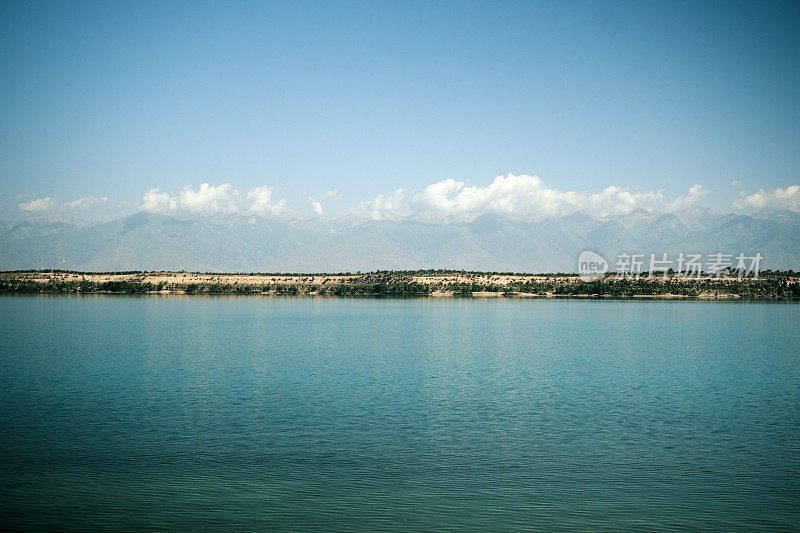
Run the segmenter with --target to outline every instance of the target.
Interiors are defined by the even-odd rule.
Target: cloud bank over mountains
[[[130,209],[137,212],[97,223],[66,215],[87,213],[106,204],[107,198],[86,197],[63,203],[50,196],[19,203],[19,210],[28,216],[19,222],[0,221],[0,269],[55,268],[79,270],[171,270],[290,272],[331,272],[384,269],[444,268],[528,272],[574,271],[576,259],[583,250],[595,250],[611,261],[618,253],[657,254],[699,253],[762,254],[765,268],[800,269],[800,186],[740,193],[731,207],[741,213],[717,213],[701,206],[709,195],[701,184],[692,185],[684,194],[669,198],[662,190],[637,191],[613,185],[597,191],[568,191],[547,185],[538,176],[506,174],[480,186],[452,179],[441,180],[414,191],[401,188],[359,203],[343,217],[327,216],[326,205],[340,196],[336,189],[308,197],[295,207],[268,185],[241,190],[231,184],[186,186],[175,193],[152,187]],[[297,216],[295,209],[304,209],[314,216]]]
[[[601,217],[625,215],[640,209],[664,213],[671,213],[702,205],[710,193],[700,184],[692,185],[686,193],[669,199],[662,190],[637,191],[618,186],[609,186],[597,191],[569,191],[550,186],[537,176],[510,173],[496,177],[487,185],[476,185],[450,178],[432,183],[417,191],[400,188],[361,202],[348,211],[348,215],[377,220],[394,220],[416,215],[437,219],[466,220],[485,214],[494,214],[529,220],[580,213]],[[292,218],[310,214],[316,217],[326,217],[325,203],[340,196],[336,189],[307,197],[305,205],[292,205],[284,198],[279,198],[274,188],[266,185],[243,191],[228,183],[217,185],[203,183],[196,187],[187,185],[174,194],[155,187],[147,191],[137,203],[129,205],[129,211],[142,210],[154,213],[186,217],[231,215],[235,214],[271,218]],[[800,185],[750,193],[743,190],[731,206],[731,211],[748,212],[766,209],[783,209],[800,210]],[[105,204],[108,198],[86,197],[62,204],[51,197],[38,198],[18,204],[19,212],[25,215],[70,214],[86,213]],[[731,186],[739,185],[734,179]]]
[[[45,197],[18,204],[18,207],[21,212],[29,214],[75,214],[87,211],[104,204],[109,200],[105,197],[100,198],[94,197],[84,197],[68,202],[61,204],[51,197]]]
[[[743,194],[733,204],[734,208],[741,210],[752,209],[789,209],[797,211],[800,210],[800,186],[795,185],[784,188],[777,188],[771,191],[767,191],[761,190],[753,194]]]
[[[211,215],[223,214],[244,213],[262,216],[278,216],[286,213],[287,209],[286,201],[282,199],[275,201],[273,197],[273,188],[266,186],[252,188],[245,195],[229,183],[218,186],[213,186],[207,183],[202,183],[197,190],[188,185],[175,195],[171,195],[156,188],[150,189],[143,197],[141,201],[141,208],[146,211],[165,214]]]
[[[413,196],[406,189],[400,188],[388,194],[380,194],[369,200],[361,202],[348,213],[376,220],[397,219],[415,213],[466,218],[487,214],[499,214],[524,218],[534,218],[582,212],[595,216],[623,215],[638,209],[673,211],[698,205],[707,194],[701,185],[695,185],[684,195],[669,202],[662,191],[634,192],[615,186],[608,187],[596,193],[565,191],[548,186],[537,176],[509,174],[497,177],[487,186],[476,186],[452,179],[443,180],[429,185]],[[147,192],[141,202],[142,209],[150,212],[175,215],[212,215],[241,213],[270,217],[291,215],[286,199],[276,199],[273,188],[265,186],[254,188],[244,194],[229,183],[218,186],[202,183],[197,190],[188,185],[174,196],[155,188]],[[323,202],[338,195],[334,189],[318,196],[308,196],[308,203],[314,216],[325,216]]]
[[[417,210],[437,213],[478,215],[488,213],[534,217],[557,216],[580,212],[595,216],[624,215],[638,209],[671,210],[684,209],[696,205],[707,195],[700,184],[692,186],[687,194],[668,203],[662,191],[634,192],[615,186],[608,187],[596,193],[565,191],[549,187],[537,176],[507,174],[509,175],[496,177],[488,186],[473,186],[451,179],[444,180],[430,185],[413,198],[413,205]]]

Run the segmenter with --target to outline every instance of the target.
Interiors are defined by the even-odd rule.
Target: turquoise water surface
[[[204,297],[2,297],[0,303],[0,524],[18,529],[61,530],[207,529],[320,531],[439,530],[793,530],[800,525],[800,306],[794,304],[648,301]]]

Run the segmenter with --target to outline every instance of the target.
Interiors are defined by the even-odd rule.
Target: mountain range
[[[40,219],[0,223],[0,270],[55,269],[90,271],[157,270],[179,270],[213,272],[345,272],[436,268],[512,272],[575,272],[578,256],[584,249],[599,252],[614,266],[619,253],[654,254],[702,253],[762,254],[761,268],[800,270],[800,213],[789,210],[768,210],[749,215],[716,213],[704,208],[694,208],[670,214],[638,210],[626,215],[599,218],[580,213],[534,220],[522,220],[490,214],[463,221],[433,221],[412,217],[394,220],[375,220],[347,217],[336,219],[272,219],[241,215],[211,218],[182,218],[144,211],[115,220],[91,223],[67,219]]]

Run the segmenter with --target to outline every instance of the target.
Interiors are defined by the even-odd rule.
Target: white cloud
[[[740,210],[755,209],[764,209],[766,208],[800,210],[800,185],[792,185],[783,189],[779,188],[769,191],[761,190],[752,194],[743,193],[741,197],[733,202],[733,207]]]
[[[232,213],[238,211],[239,192],[228,183],[215,187],[206,183],[201,185],[196,192],[189,187],[184,187],[180,194],[180,200],[186,209],[193,212]]]
[[[731,187],[734,188],[738,187],[739,185],[739,181],[735,179],[733,179],[730,184]]]
[[[160,212],[164,212],[176,209],[177,205],[176,202],[172,201],[168,193],[163,193],[157,188],[152,188],[145,193],[142,199],[142,208],[147,211]]]
[[[246,198],[254,201],[253,202],[247,212],[261,216],[277,216],[285,213],[287,209],[286,201],[282,199],[276,202],[272,200],[273,188],[266,186],[254,188],[247,193]]]
[[[309,197],[308,200],[313,212],[317,216],[323,216],[324,212],[321,202],[317,200],[312,197]]]
[[[189,185],[185,186],[177,195],[171,195],[156,188],[151,189],[144,194],[141,203],[142,210],[164,213],[205,215],[229,214],[241,212],[263,216],[274,216],[284,213],[287,208],[286,201],[282,199],[275,201],[272,196],[274,191],[271,187],[265,186],[250,189],[245,195],[228,183],[216,186],[204,182],[196,189]],[[251,200],[248,206],[246,200]]]
[[[84,197],[76,200],[72,202],[65,203],[63,207],[70,210],[81,211],[85,211],[93,208],[103,204],[108,201],[107,197],[98,198],[96,197]]]
[[[18,206],[21,211],[28,213],[47,213],[56,214],[58,213],[67,214],[86,211],[96,207],[108,201],[106,197],[101,198],[93,197],[84,197],[67,203],[61,204],[51,197],[45,197],[18,204]]]
[[[162,192],[157,188],[149,190],[142,199],[142,208],[149,211],[164,212],[182,212],[207,215],[233,213],[239,210],[240,194],[231,184],[227,183],[216,187],[203,182],[197,190],[188,185],[183,188],[178,194],[171,196],[167,193]]]
[[[216,187],[204,183],[197,190],[193,190],[190,186],[185,186],[176,199],[181,208],[194,213],[232,213],[238,210],[239,193],[229,182]]]
[[[597,192],[563,190],[546,185],[538,176],[509,174],[496,177],[487,185],[474,185],[453,179],[446,179],[430,184],[413,196],[402,188],[360,203],[351,213],[377,220],[398,218],[413,213],[436,220],[476,216],[485,213],[495,213],[530,218],[562,215],[582,211],[592,216],[623,215],[638,209],[674,211],[697,205],[709,195],[702,185],[694,184],[686,194],[668,200],[662,191],[634,191],[618,186],[609,186]],[[140,200],[139,207],[145,210],[162,213],[191,215],[244,214],[270,217],[288,215],[287,200],[276,198],[273,187],[262,186],[249,189],[246,193],[227,183],[217,186],[203,183],[198,186],[186,185],[174,195],[156,188],[148,190]],[[800,187],[796,186],[753,194],[742,193],[734,204],[738,209],[762,207],[772,205],[800,208]],[[49,211],[86,211],[106,202],[107,198],[87,196],[61,205],[49,197],[18,204],[22,211],[33,213]],[[338,191],[334,189],[318,195],[306,197],[314,216],[324,216],[326,201],[339,196]]]
[[[405,190],[401,188],[396,190],[390,195],[386,196],[379,194],[374,199],[360,203],[355,213],[377,220],[390,219],[404,214],[404,210],[403,201],[405,197]]]
[[[688,195],[680,196],[668,204],[668,209],[671,211],[677,211],[698,205],[707,195],[707,191],[703,189],[702,185],[696,184],[689,189]]]
[[[538,176],[508,174],[504,176],[498,176],[487,186],[472,186],[452,179],[448,179],[429,185],[413,198],[413,205],[418,211],[452,214],[474,215],[488,212],[524,216],[553,216],[580,211],[594,215],[615,215],[626,214],[638,208],[653,209],[668,207],[662,191],[634,192],[615,186],[608,187],[597,193],[565,191],[546,186]],[[686,198],[694,199],[700,192],[700,188]]]
[[[567,192],[561,193],[566,200],[561,211],[556,214],[565,214],[576,211],[603,216],[608,215],[625,215],[636,209],[657,209],[663,207],[665,200],[662,191],[651,191],[640,193],[632,192],[620,187],[612,186],[604,189],[599,193],[592,194],[587,196],[583,193]]]
[[[49,211],[55,209],[58,203],[53,199],[49,197],[48,197],[31,200],[31,201],[19,204],[19,209],[26,212],[37,213]]]
[[[322,216],[324,212],[322,204],[322,201],[331,198],[336,198],[338,195],[338,189],[333,189],[328,191],[317,197],[313,196],[309,196],[307,200],[311,206],[312,210],[316,216]]]

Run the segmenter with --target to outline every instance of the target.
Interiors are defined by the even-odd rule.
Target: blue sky
[[[285,2],[4,2],[0,8],[0,176],[1,218],[20,216],[20,205],[50,198],[27,213],[59,209],[82,198],[108,198],[100,207],[109,216],[150,205],[174,211],[203,201],[202,182],[215,201],[243,210],[260,201],[271,212],[310,217],[318,200],[327,217],[360,208],[363,212],[417,209],[481,211],[508,204],[505,194],[529,198],[513,209],[557,209],[539,197],[575,193],[589,199],[613,186],[612,195],[662,193],[663,199],[641,196],[643,206],[665,207],[700,184],[699,202],[722,211],[774,205],[798,207],[800,196],[788,187],[800,183],[800,10],[798,2]],[[762,189],[765,202],[742,202]],[[493,189],[495,176],[507,176]]]

